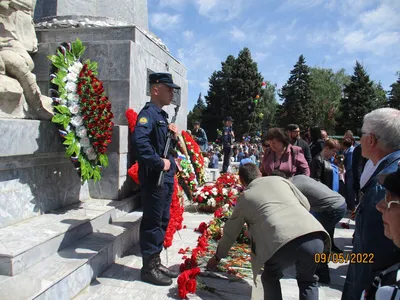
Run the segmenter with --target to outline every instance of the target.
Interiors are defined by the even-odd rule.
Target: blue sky
[[[285,0],[281,1],[257,0],[148,0],[149,20],[150,30],[160,37],[167,46],[172,54],[186,66],[189,85],[189,110],[196,103],[199,92],[206,96],[208,88],[208,79],[214,70],[220,69],[220,64],[230,53],[236,57],[243,47],[248,47],[251,51],[253,58],[258,64],[259,70],[266,80],[277,84],[279,89],[287,81],[290,71],[300,55],[304,55],[309,66],[317,66],[337,70],[344,67],[348,74],[352,74],[356,59],[362,63],[374,81],[381,81],[384,89],[389,90],[390,85],[397,80],[396,72],[400,70],[400,0]]]

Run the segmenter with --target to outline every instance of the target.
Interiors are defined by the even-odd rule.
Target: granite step
[[[12,277],[8,277],[2,276],[0,284],[0,299],[4,300],[49,299],[65,300],[73,298],[89,285],[93,280],[111,265],[129,249],[139,242],[139,228],[142,212],[138,211],[134,211],[123,216],[115,220],[112,224],[108,224],[101,228],[96,230],[68,247],[52,255],[19,274]]]
[[[140,205],[140,199],[139,195],[135,195],[120,201],[104,200],[91,199],[50,213],[44,214],[28,220],[0,229],[0,275],[14,276],[20,273],[39,262],[67,247],[78,240],[110,223],[133,210]]]

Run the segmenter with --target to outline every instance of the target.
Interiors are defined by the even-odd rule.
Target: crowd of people
[[[245,223],[248,224],[254,280],[263,266],[262,280],[265,299],[282,299],[280,283],[283,269],[295,264],[300,299],[318,299],[318,283],[330,283],[329,262],[330,253],[335,253],[349,264],[342,299],[400,299],[398,291],[400,284],[400,197],[400,110],[383,108],[372,111],[364,116],[360,141],[356,142],[352,132],[347,130],[340,142],[328,136],[327,132],[317,127],[310,128],[300,139],[300,127],[291,123],[284,129],[270,128],[260,143],[236,142],[231,117],[226,117],[220,150],[207,142],[206,132],[196,123],[192,134],[201,147],[210,167],[218,167],[219,160],[223,161],[221,172],[228,172],[232,160],[241,164],[238,175],[245,189],[244,193],[240,196],[231,217],[224,226],[224,233],[214,256],[209,260],[207,267],[213,271],[221,259],[226,256]],[[161,264],[159,257],[166,228],[168,224],[175,162],[172,156],[162,157],[169,130],[174,137],[178,130],[174,124],[168,124],[168,117],[161,107],[172,103],[173,89],[178,89],[169,73],[150,74],[151,100],[139,114],[136,129],[132,139],[139,165],[139,174],[144,206],[140,234],[140,243],[143,259],[142,280],[157,285],[170,285],[177,274]],[[335,245],[334,228],[347,212],[356,220],[351,257]],[[160,172],[165,172],[165,181],[161,184],[157,182]],[[317,255],[326,259],[316,260]]]

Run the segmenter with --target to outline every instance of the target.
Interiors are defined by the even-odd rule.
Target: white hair
[[[391,108],[381,108],[373,111],[365,115],[362,130],[368,133],[373,133],[377,137],[380,144],[384,149],[396,150],[400,149],[400,110],[395,109]]]

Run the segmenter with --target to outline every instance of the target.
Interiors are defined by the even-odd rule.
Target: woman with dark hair
[[[310,170],[301,148],[296,146],[292,146],[289,142],[289,140],[282,129],[276,128],[270,128],[262,144],[266,146],[260,169],[263,176],[269,176],[273,171],[278,170],[284,173],[288,178],[293,176],[302,174],[309,176],[310,174]]]
[[[311,152],[311,154],[312,158],[313,158],[321,152],[324,146],[324,140],[323,140],[321,135],[321,131],[320,127],[316,126],[315,126],[309,129],[309,136],[311,141],[309,145]]]

